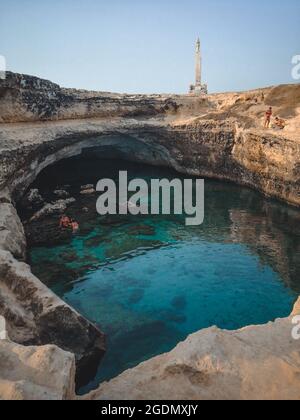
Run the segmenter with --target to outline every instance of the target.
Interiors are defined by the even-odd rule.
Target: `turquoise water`
[[[33,271],[60,296],[90,320],[96,323],[108,336],[107,354],[98,370],[96,378],[80,391],[84,392],[149,358],[170,350],[191,333],[213,325],[228,329],[234,329],[253,324],[262,324],[279,317],[287,316],[300,292],[300,251],[299,212],[282,204],[265,199],[258,193],[229,184],[206,180],[205,193],[205,223],[198,227],[185,227],[183,216],[147,216],[109,220],[96,215],[94,208],[96,197],[85,198],[75,194],[79,179],[69,179],[78,202],[69,210],[81,223],[81,232],[61,244],[33,247],[30,254]],[[173,176],[169,171],[118,162],[110,162],[111,167],[97,165],[84,180],[90,182],[104,176],[116,176],[116,169],[128,169],[131,175],[145,178]],[[39,187],[45,187],[45,180],[49,174],[45,173],[41,179]],[[83,205],[90,207],[90,213],[79,212]]]

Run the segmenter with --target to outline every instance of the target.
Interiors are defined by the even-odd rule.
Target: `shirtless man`
[[[284,129],[286,124],[285,120],[278,117],[276,117],[275,120],[275,124],[276,128],[282,130]]]

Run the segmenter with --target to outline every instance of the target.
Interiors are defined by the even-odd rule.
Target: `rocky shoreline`
[[[87,400],[157,400],[262,400],[300,400],[300,365],[299,342],[291,338],[291,326],[293,317],[300,314],[300,298],[289,318],[277,320],[264,326],[252,326],[236,331],[225,331],[214,327],[200,331],[190,336],[170,352],[147,361],[132,369],[125,372],[109,382],[101,384],[98,390],[92,392],[83,398]]]
[[[203,100],[191,97],[160,95],[146,96],[121,95],[65,90],[49,82],[27,76],[9,74],[6,80],[0,82],[0,315],[5,317],[9,337],[12,342],[0,341],[1,360],[7,360],[10,346],[15,346],[24,357],[23,367],[19,367],[16,361],[15,376],[6,370],[4,361],[0,367],[0,398],[74,398],[74,366],[72,353],[76,356],[77,376],[85,375],[94,364],[99,362],[105,351],[105,337],[97,328],[57,297],[31,273],[29,266],[25,264],[27,247],[24,229],[15,208],[41,171],[55,162],[84,153],[102,156],[119,157],[138,162],[171,167],[182,173],[231,181],[256,189],[264,194],[284,201],[296,207],[300,207],[300,85],[283,86],[243,93],[212,95]],[[291,331],[291,318],[261,327],[252,327],[244,332],[231,333],[217,332],[213,329],[198,333],[196,346],[188,339],[180,348],[179,360],[193,348],[195,352],[202,350],[196,370],[187,363],[176,363],[164,371],[168,378],[181,380],[188,376],[197,379],[195,384],[193,380],[183,396],[179,387],[175,398],[228,398],[231,394],[217,393],[223,382],[206,381],[210,374],[222,361],[229,366],[231,358],[221,358],[211,337],[217,337],[218,343],[233,349],[235,340],[253,339],[256,344],[249,344],[249,354],[244,359],[240,356],[231,360],[236,364],[241,382],[252,368],[253,380],[239,395],[237,382],[232,383],[232,396],[236,398],[259,398],[261,391],[256,393],[250,388],[264,377],[276,381],[276,387],[266,395],[277,398],[282,390],[290,390],[282,398],[300,396],[299,374],[300,370],[299,342],[289,339]],[[141,391],[144,398],[153,398],[149,376],[150,361],[102,387],[90,398],[98,398],[122,396],[127,398],[140,396],[128,390],[128,386],[133,387],[141,373],[145,385]],[[260,116],[267,105],[273,105],[276,113],[290,119],[288,129],[281,133],[262,130]],[[62,362],[66,367],[60,379],[59,368],[51,393],[47,388],[46,374]],[[27,362],[33,358],[38,366],[45,365],[43,379],[32,371],[28,374]],[[58,208],[42,207],[44,212],[59,211],[72,197],[61,197]],[[152,361],[162,366],[167,355]],[[274,375],[279,364],[281,368],[279,382]],[[11,384],[7,395],[4,391],[5,383]],[[169,395],[167,391],[159,394],[163,399]],[[230,373],[221,369],[225,379]],[[216,365],[206,358],[209,353]],[[55,347],[22,347],[52,345]],[[299,313],[299,303],[293,314]],[[262,356],[255,361],[257,353]],[[156,389],[160,389],[154,380]]]

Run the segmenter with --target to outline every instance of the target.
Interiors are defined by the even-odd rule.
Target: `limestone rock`
[[[198,332],[188,337],[186,341],[180,344],[172,351],[143,363],[137,367],[127,371],[111,381],[101,385],[99,389],[84,397],[88,399],[111,400],[250,400],[270,399],[279,400],[300,399],[300,348],[299,341],[293,339],[291,334],[293,326],[291,317],[261,326],[248,327],[238,331],[222,331],[215,327]],[[300,298],[293,313],[300,313]]]
[[[75,359],[73,355],[51,345],[38,347],[24,347],[6,340],[0,340],[0,400],[59,400],[74,399],[75,395]]]
[[[17,202],[43,168],[64,158],[80,155],[82,151],[90,151],[94,155],[104,156],[107,150],[111,156],[154,165],[169,166],[182,173],[231,181],[257,189],[266,195],[278,198],[296,206],[300,206],[300,187],[299,183],[300,149],[299,131],[300,121],[300,85],[289,85],[247,92],[210,95],[200,99],[187,96],[140,96],[130,97],[130,106],[126,95],[110,95],[107,102],[103,101],[101,112],[109,118],[93,119],[99,97],[94,93],[72,92],[73,101],[68,102],[67,111],[63,105],[58,117],[55,113],[48,119],[59,119],[55,124],[47,122],[40,124],[1,124],[0,143],[0,185],[10,186],[13,199]],[[4,82],[10,90],[15,85],[14,94],[23,96],[22,80],[26,81],[25,85],[38,89],[39,85],[44,93],[52,94],[51,85],[11,74]],[[274,115],[285,116],[288,120],[287,128],[281,133],[271,130],[264,130],[262,125],[266,107],[270,104],[274,104]],[[39,111],[35,111],[27,119],[28,107],[27,101],[20,106],[28,121],[39,119]],[[86,110],[82,119],[74,119],[82,116],[77,109],[79,103],[84,107],[84,101],[89,102],[90,111]],[[5,96],[0,99],[0,110],[9,108],[9,99]],[[165,102],[176,103],[167,112]],[[119,103],[118,107],[111,107],[111,98]],[[123,110],[128,107],[132,108],[129,114]],[[39,92],[29,92],[32,97]],[[71,113],[73,120],[67,120]]]
[[[48,216],[55,215],[60,215],[64,213],[68,207],[76,201],[74,198],[70,198],[63,200],[59,200],[53,204],[47,203],[41,210],[34,214],[30,220],[32,222],[39,220]]]
[[[37,189],[31,189],[26,195],[22,201],[22,206],[29,209],[33,211],[41,208],[45,203],[43,198],[39,192],[39,190]]]
[[[67,191],[63,190],[55,190],[54,193],[57,197],[61,199],[65,199],[70,197],[70,195]]]
[[[91,195],[95,193],[96,192],[93,184],[89,184],[81,186],[81,189],[80,194],[83,195]]]
[[[300,297],[296,303],[295,302],[294,308],[292,313],[292,317],[299,315],[300,315]]]
[[[128,116],[135,116],[139,115],[150,116],[154,116],[158,114],[177,110],[177,104],[171,98],[158,95],[149,96],[143,95],[124,95],[101,92],[93,92],[70,89],[65,89],[49,81],[30,76],[6,72],[6,80],[0,80],[1,97],[0,106],[0,123],[8,123],[24,121],[54,121],[62,119],[71,119],[92,117],[96,118],[107,117],[112,117],[121,115]]]
[[[28,265],[16,261],[10,253],[0,250],[0,315],[4,316],[9,337],[15,342],[26,345],[37,345],[54,344],[75,354],[76,358],[79,379],[87,374],[87,365],[98,365],[105,352],[105,337],[99,330],[54,294],[32,274]]]
[[[19,219],[16,211],[13,204],[6,202],[0,203],[0,249],[8,251],[18,258],[25,259],[26,251],[26,241],[23,227]]]
[[[87,190],[94,189],[94,185],[92,184],[89,184],[81,186],[81,191]]]
[[[81,190],[80,194],[83,195],[91,195],[95,193],[95,189],[93,188],[89,188],[91,189],[85,189]]]
[[[97,365],[105,350],[104,336],[91,324],[58,298],[31,273],[29,267],[13,258],[25,258],[26,244],[22,226],[14,207],[42,170],[60,160],[88,152],[102,157],[106,150],[111,156],[138,162],[170,167],[184,174],[227,180],[256,189],[263,193],[300,207],[300,85],[294,84],[246,92],[209,95],[203,98],[174,95],[125,95],[64,89],[50,82],[33,77],[8,72],[5,80],[0,80],[0,272],[0,315],[5,315],[9,335],[14,341],[29,345],[55,344],[75,354],[79,371],[86,372],[91,364]],[[194,334],[170,353],[149,361],[102,386],[90,398],[158,398],[200,399],[209,398],[299,398],[299,342],[291,339],[291,319],[287,318],[266,326],[252,327],[236,332],[229,332],[211,329]],[[288,119],[288,125],[282,133],[262,129],[266,106],[273,106],[274,114]],[[55,203],[41,210],[39,217],[55,212],[64,212],[66,203]],[[33,394],[41,395],[39,390],[30,385]],[[19,389],[11,385],[11,395]],[[293,313],[299,313],[298,305]]]

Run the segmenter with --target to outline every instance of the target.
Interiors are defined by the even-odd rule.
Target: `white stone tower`
[[[201,76],[202,70],[202,66],[201,47],[200,38],[198,38],[196,44],[196,66],[195,70],[196,76],[196,82],[195,87],[201,87],[202,83],[202,74]]]
[[[206,95],[207,93],[207,85],[203,84],[202,83],[202,64],[201,45],[199,37],[196,42],[196,46],[195,59],[196,60],[195,65],[195,85],[191,85],[190,88],[190,94],[199,95]]]

